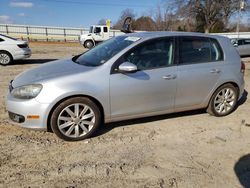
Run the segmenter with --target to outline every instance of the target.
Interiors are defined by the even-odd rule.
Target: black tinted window
[[[101,32],[101,28],[100,27],[96,27],[95,29],[95,33],[100,33]]]
[[[244,45],[244,40],[238,40],[238,45]]]
[[[108,32],[108,28],[106,27],[104,27],[104,32]]]
[[[142,70],[155,68],[164,67],[172,64],[173,56],[173,40],[171,39],[160,39],[162,40],[157,40],[151,41],[144,43],[138,47],[135,48],[125,55],[124,60],[134,64],[138,67],[139,70]]]
[[[248,45],[249,43],[250,45],[250,39],[246,39],[245,41],[244,39],[244,44]]]
[[[223,54],[221,49],[217,41],[213,39],[205,38],[204,38],[182,37],[180,44],[180,62],[181,64],[198,63],[208,62],[215,61],[219,61],[223,59]]]

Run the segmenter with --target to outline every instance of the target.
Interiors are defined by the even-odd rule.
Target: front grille
[[[10,112],[8,112],[9,116],[9,118],[13,121],[17,123],[23,123],[25,121],[25,117],[21,115]]]

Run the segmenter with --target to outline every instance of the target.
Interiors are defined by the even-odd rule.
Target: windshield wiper
[[[77,63],[76,60],[83,54],[79,54],[79,55],[74,56],[72,59],[73,62]]]

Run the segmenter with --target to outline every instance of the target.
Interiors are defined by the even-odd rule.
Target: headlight
[[[11,95],[16,98],[23,99],[30,99],[34,98],[39,94],[42,89],[42,85],[40,84],[33,84],[31,85],[27,85],[15,88],[11,91]]]

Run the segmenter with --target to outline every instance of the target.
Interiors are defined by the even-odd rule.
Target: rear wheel
[[[213,95],[211,99],[208,107],[207,110],[208,113],[215,116],[225,116],[229,114],[235,110],[238,99],[238,90],[231,84],[225,84],[217,89]]]
[[[56,108],[53,112],[51,118],[51,127],[53,131],[56,135],[64,140],[69,141],[75,141],[82,140],[89,137],[96,131],[99,126],[101,122],[101,114],[99,109],[95,103],[89,99],[84,97],[76,97],[67,100],[63,102],[58,106]]]
[[[89,40],[84,43],[84,47],[90,49],[94,47],[94,43],[91,41]]]
[[[12,62],[12,58],[10,54],[4,51],[0,51],[0,64],[3,65],[7,65],[11,63]]]

